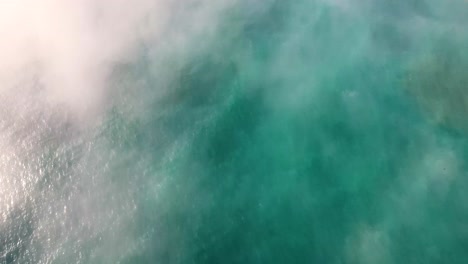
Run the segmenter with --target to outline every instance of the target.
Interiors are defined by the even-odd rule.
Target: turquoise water
[[[143,45],[132,63],[116,66],[110,82],[113,89],[109,99],[112,103],[99,124],[88,130],[76,132],[66,121],[52,127],[31,121],[40,135],[36,137],[11,134],[16,120],[2,123],[3,137],[15,142],[35,142],[36,148],[28,148],[25,164],[45,170],[26,201],[4,217],[0,230],[0,263],[382,263],[468,263],[468,167],[467,77],[468,61],[468,3],[461,1],[312,1],[236,1],[221,12],[215,30],[201,33],[186,49],[162,45],[163,55],[154,52],[153,47]],[[38,115],[49,124],[61,119],[43,108]],[[188,9],[174,15],[175,22],[182,17]]]

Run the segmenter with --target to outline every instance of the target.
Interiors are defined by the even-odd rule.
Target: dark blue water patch
[[[346,235],[361,221],[376,223],[383,212],[379,194],[385,191],[396,179],[392,176],[400,163],[409,153],[410,141],[419,133],[409,115],[403,115],[405,109],[390,110],[392,100],[398,102],[398,98],[384,95],[381,90],[360,88],[365,80],[357,75],[354,87],[349,80],[347,88],[359,89],[360,95],[368,93],[366,97],[360,99],[363,111],[355,113],[356,117],[342,97],[341,81],[328,81],[328,87],[320,97],[320,112],[312,105],[300,112],[277,112],[269,107],[262,98],[269,89],[259,89],[257,93],[241,95],[199,134],[187,154],[190,158],[180,165],[169,188],[173,189],[174,196],[159,228],[172,236],[180,237],[182,245],[188,244],[188,258],[195,263],[231,262],[298,261],[305,259],[334,262],[341,259],[335,254],[345,246]],[[162,253],[168,261],[173,260],[176,250],[165,248]],[[178,187],[179,180],[186,185],[195,184],[194,188]],[[355,118],[359,118],[359,125],[355,124]],[[368,74],[369,78],[382,79]],[[157,236],[153,242],[157,244]]]

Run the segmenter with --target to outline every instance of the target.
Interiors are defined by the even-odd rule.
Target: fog
[[[464,263],[468,258],[466,251],[466,165],[468,127],[466,87],[468,2],[464,1],[306,0],[292,2],[269,0],[132,0],[0,0],[0,234],[0,263],[421,263]]]

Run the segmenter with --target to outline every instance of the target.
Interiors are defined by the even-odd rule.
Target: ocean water
[[[39,27],[30,26],[26,20],[0,19],[0,34],[6,37],[0,52],[7,62],[0,62],[0,249],[0,263],[357,263],[361,264],[422,263],[468,263],[468,251],[468,17],[468,1],[403,0],[308,0],[286,1],[267,0],[183,1],[103,1],[101,7],[84,0],[72,2],[22,0],[21,4],[1,6],[22,19],[36,13],[62,15],[50,22],[38,15]]]

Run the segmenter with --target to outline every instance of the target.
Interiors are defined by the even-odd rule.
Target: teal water
[[[185,49],[166,47],[163,55],[154,52],[153,47],[143,45],[134,62],[116,67],[113,76],[112,104],[100,124],[86,133],[76,132],[66,124],[45,128],[34,125],[52,140],[40,139],[39,150],[31,150],[26,162],[48,169],[35,188],[38,193],[5,217],[0,228],[0,263],[382,263],[468,263],[468,162],[468,95],[466,91],[468,62],[468,3],[464,1],[339,1],[251,1],[236,2],[222,11],[215,30],[200,35]],[[57,120],[44,109],[43,120]],[[2,123],[3,132],[11,127]],[[7,138],[21,137],[8,133]]]

